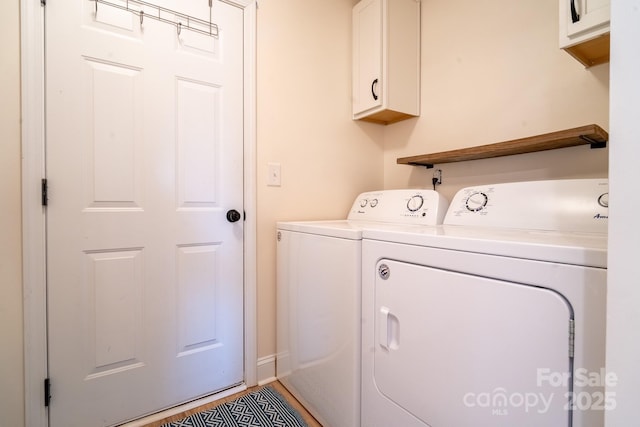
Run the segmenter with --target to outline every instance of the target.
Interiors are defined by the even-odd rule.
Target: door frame
[[[46,0],[20,0],[21,39],[22,189],[23,326],[24,347],[25,425],[32,427],[48,427],[48,412],[44,405],[44,379],[48,377],[47,331],[46,246],[46,212],[41,203],[41,179],[46,177],[45,146],[45,47],[44,12]],[[257,385],[257,337],[256,316],[257,296],[256,279],[257,227],[256,214],[257,210],[256,195],[256,28],[257,0],[219,0],[244,9],[244,62],[243,79],[244,101],[243,140],[244,154],[244,207],[246,214],[244,230],[244,381],[247,386]]]

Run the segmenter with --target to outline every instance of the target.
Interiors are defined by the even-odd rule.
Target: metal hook
[[[178,22],[176,26],[177,30],[177,34],[179,37],[181,33],[182,23],[180,22]]]
[[[143,25],[144,15],[144,11],[141,10],[139,13],[140,24],[141,26]]]

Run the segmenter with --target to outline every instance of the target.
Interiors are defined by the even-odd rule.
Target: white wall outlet
[[[267,184],[269,186],[281,186],[281,167],[280,163],[268,163],[267,166],[268,171]]]

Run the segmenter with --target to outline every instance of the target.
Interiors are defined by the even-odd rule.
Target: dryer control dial
[[[608,208],[609,206],[609,194],[608,192],[599,196],[598,200],[598,204],[603,207]]]
[[[422,196],[420,195],[414,195],[408,200],[407,205],[407,209],[411,212],[415,212],[420,209],[423,205],[424,204],[424,200]]]
[[[364,208],[365,207],[366,207],[368,203],[368,199],[361,199],[359,203],[360,207]]]
[[[485,193],[481,192],[473,192],[466,200],[465,205],[468,210],[473,212],[477,212],[483,209],[487,205],[488,201],[488,197]]]

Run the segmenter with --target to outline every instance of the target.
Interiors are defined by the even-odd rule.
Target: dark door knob
[[[226,217],[229,222],[236,222],[240,220],[241,219],[241,215],[237,210],[233,209],[231,209],[226,213]]]

